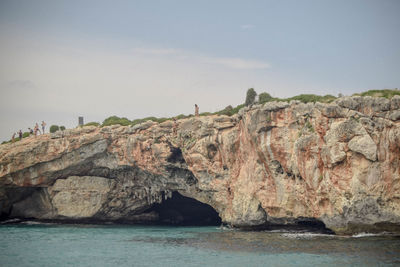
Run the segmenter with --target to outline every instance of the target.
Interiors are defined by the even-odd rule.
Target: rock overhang
[[[370,226],[371,231],[386,230],[382,225],[390,225],[392,230],[400,223],[399,160],[400,123],[394,114],[399,111],[397,96],[388,101],[372,98],[355,97],[340,99],[330,104],[313,103],[305,104],[294,101],[290,103],[274,102],[242,109],[234,116],[206,116],[161,123],[147,122],[133,127],[113,126],[100,128],[86,127],[26,139],[20,142],[0,146],[0,169],[1,199],[3,217],[7,217],[7,208],[20,207],[23,200],[9,199],[6,191],[10,188],[45,188],[49,192],[63,178],[92,176],[112,180],[112,187],[104,194],[102,202],[98,199],[81,211],[89,214],[87,218],[125,219],[134,221],[156,200],[159,193],[177,191],[212,206],[226,223],[242,227],[254,227],[280,220],[292,225],[296,218],[314,218],[339,233],[357,231],[357,225],[364,230]],[[72,216],[57,207],[47,211],[44,203],[37,218],[67,218]],[[92,195],[82,190],[80,194],[90,200]],[[45,196],[33,198],[46,202]],[[371,206],[375,202],[377,209],[366,209]],[[367,205],[358,204],[368,198]],[[99,209],[91,213],[89,207]],[[154,218],[147,213],[148,221]],[[47,198],[52,199],[51,193],[47,193]],[[56,197],[57,203],[64,198]],[[36,216],[31,210],[29,216]]]

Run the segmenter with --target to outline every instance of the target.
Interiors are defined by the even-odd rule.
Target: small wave
[[[37,221],[24,221],[22,222],[21,223],[21,224],[28,225],[53,225],[58,223],[39,222]]]
[[[265,230],[265,232],[272,233],[286,233],[291,232],[285,229],[277,229],[275,230]]]
[[[23,221],[25,222],[21,222],[21,224],[32,225],[38,225],[42,224],[42,223],[34,221]]]
[[[231,231],[236,230],[234,228],[229,226],[224,226],[222,225],[218,227],[215,229],[227,231]]]
[[[387,232],[375,233],[367,233],[363,232],[361,233],[357,233],[359,234],[352,235],[352,237],[357,238],[369,237],[380,236],[388,235],[391,234]]]
[[[319,237],[331,237],[333,236],[328,234],[314,233],[284,233],[280,235],[287,238],[298,239],[309,239]]]

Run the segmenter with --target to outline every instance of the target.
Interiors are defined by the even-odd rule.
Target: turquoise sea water
[[[322,235],[307,233],[281,232],[252,232],[224,229],[216,227],[168,227],[164,226],[90,225],[66,225],[44,224],[20,225],[0,225],[0,266],[187,266],[332,266],[400,266],[400,238],[395,236],[365,236],[345,237]]]

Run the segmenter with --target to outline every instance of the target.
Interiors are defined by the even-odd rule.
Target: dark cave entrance
[[[159,215],[159,219],[156,223],[165,225],[188,226],[212,226],[221,224],[221,219],[218,214],[211,206],[198,201],[192,198],[187,197],[183,196],[177,192],[173,192],[172,197],[166,200],[159,204],[155,204],[149,211],[154,211]]]

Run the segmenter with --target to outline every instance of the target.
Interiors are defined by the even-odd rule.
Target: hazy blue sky
[[[247,89],[253,86],[258,93],[265,91],[276,97],[286,97],[302,93],[333,94],[343,93],[347,95],[369,89],[396,88],[400,86],[400,1],[394,0],[359,1],[353,0],[337,1],[312,0],[276,1],[115,1],[42,1],[0,0],[0,140],[10,139],[13,131],[24,130],[43,120],[50,124],[60,124],[70,127],[76,126],[78,116],[84,116],[86,121],[101,121],[112,114],[133,119],[148,116],[171,116],[183,113],[192,113],[194,104],[198,103],[201,112],[219,110],[230,104],[235,105],[243,103]]]

